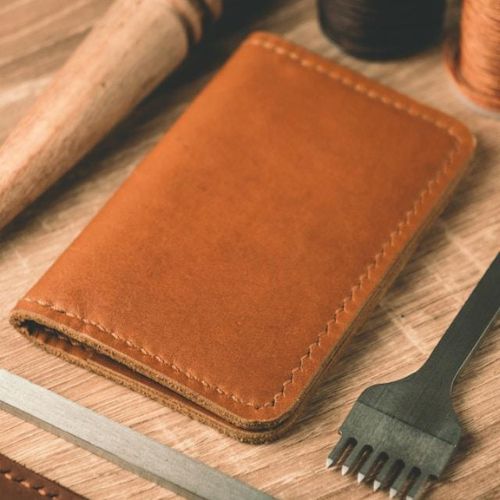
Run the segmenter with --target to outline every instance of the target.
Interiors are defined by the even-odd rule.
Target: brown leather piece
[[[83,497],[64,487],[42,476],[1,454],[0,455],[0,500],[41,500],[46,499],[69,500],[83,500]]]
[[[347,338],[362,322],[408,258],[420,235],[440,210],[464,172],[476,142],[467,129],[456,120],[270,34],[252,34],[77,239],[12,311],[12,324],[42,347],[165,403],[244,441],[258,442],[273,439],[289,428],[328,364],[334,362]]]

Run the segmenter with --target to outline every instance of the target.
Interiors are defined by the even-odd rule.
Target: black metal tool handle
[[[499,253],[479,282],[425,363],[415,375],[425,377],[431,376],[435,383],[447,391],[451,390],[454,380],[478,344],[482,337],[495,320],[500,308],[500,253]]]

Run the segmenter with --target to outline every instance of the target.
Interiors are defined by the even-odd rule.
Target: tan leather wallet
[[[12,323],[26,336],[50,352],[102,374],[244,441],[257,442],[273,439],[289,427],[326,367],[336,358],[347,339],[368,314],[407,259],[421,233],[439,211],[464,172],[475,143],[467,128],[452,118],[270,34],[256,33],[247,40],[89,225],[12,312]]]

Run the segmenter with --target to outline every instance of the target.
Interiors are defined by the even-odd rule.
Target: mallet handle
[[[197,41],[202,35],[202,10],[194,7],[200,3],[185,0],[116,0],[108,11],[65,64],[25,116],[12,131],[0,149],[0,229],[66,172],[163,79],[179,65],[188,55],[190,40]],[[219,16],[223,0],[204,0],[206,10],[214,19]]]

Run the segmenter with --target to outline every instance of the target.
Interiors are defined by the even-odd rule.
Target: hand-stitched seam
[[[377,100],[388,106],[390,106],[411,116],[420,118],[443,130],[460,141],[449,126],[444,122],[437,120],[433,117],[414,108],[410,107],[404,102],[385,96],[381,93],[373,89],[366,87],[364,83],[357,83],[349,77],[345,76],[334,70],[329,70],[324,66],[309,59],[303,58],[298,54],[285,48],[263,39],[254,38],[245,43],[274,52],[279,55],[286,57],[303,67],[323,75],[330,79],[337,81],[343,85],[373,100]]]
[[[0,471],[0,474],[7,480],[23,486],[24,488],[32,490],[36,492],[41,496],[51,498],[58,498],[59,496],[57,493],[55,494],[48,493],[43,486],[38,488],[31,484],[25,479],[15,479],[12,475],[13,470],[6,470],[4,471]]]
[[[449,136],[453,138],[453,145],[447,154],[443,164],[436,174],[434,178],[429,180],[414,202],[412,208],[405,213],[403,218],[382,245],[381,249],[367,266],[356,282],[351,288],[350,293],[341,301],[341,305],[335,310],[332,318],[326,324],[325,328],[307,348],[305,354],[301,357],[297,366],[292,369],[287,379],[283,382],[281,390],[275,394],[269,402],[259,403],[244,400],[182,369],[175,364],[149,351],[142,346],[122,337],[98,323],[87,319],[58,307],[47,301],[27,297],[23,300],[41,305],[80,321],[110,335],[116,340],[124,342],[127,346],[170,367],[188,379],[198,382],[206,389],[213,390],[237,403],[252,407],[257,410],[275,406],[285,395],[286,387],[294,382],[297,373],[303,371],[306,361],[312,357],[313,350],[321,345],[322,338],[330,333],[332,325],[337,323],[340,315],[346,312],[347,304],[355,301],[355,295],[370,280],[372,273],[379,265],[389,248],[393,247],[396,241],[418,213],[426,197],[431,194],[433,189],[440,181],[458,150],[461,140],[454,130],[444,122],[436,119],[400,101],[385,96],[374,90],[368,88],[362,83],[356,83],[351,79],[312,61],[282,47],[262,39],[253,39],[246,43],[269,50],[286,57],[305,68],[317,72],[350,88],[372,99],[377,100],[400,111],[421,119],[447,132]]]
[[[175,364],[158,355],[153,353],[142,346],[134,342],[119,335],[115,332],[96,322],[88,319],[59,307],[52,303],[43,300],[26,297],[21,300],[45,307],[74,319],[76,319],[85,324],[96,328],[102,332],[108,334],[117,341],[124,342],[128,347],[139,351],[144,355],[154,359],[160,363],[168,366],[177,372],[183,375],[188,379],[196,381],[206,388],[214,390],[220,394],[230,398],[236,402],[256,407],[258,406],[251,402],[245,402],[234,395],[225,391],[219,387],[209,383],[180,368]],[[61,335],[55,334],[59,337]]]

